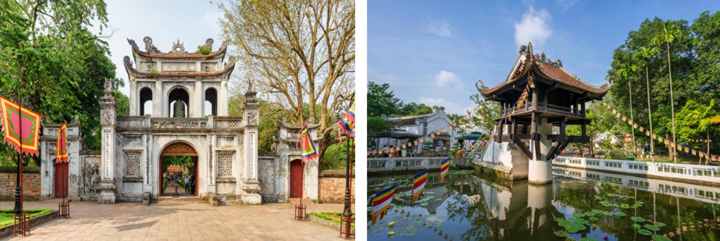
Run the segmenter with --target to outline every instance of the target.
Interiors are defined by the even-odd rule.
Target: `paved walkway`
[[[241,205],[215,207],[197,200],[164,200],[157,204],[146,206],[136,203],[120,203],[112,205],[100,205],[93,202],[85,202],[73,201],[71,208],[72,219],[59,218],[34,228],[28,237],[10,239],[14,240],[40,240],[44,241],[61,240],[90,240],[94,241],[109,240],[260,240],[340,240],[338,230],[307,221],[296,221],[292,219],[293,210],[291,204],[266,204],[257,206]],[[57,210],[57,199],[37,202],[27,202],[24,207],[29,208],[49,207]],[[342,205],[330,204],[312,205],[309,211],[342,211]],[[0,209],[12,209],[13,202],[0,202]]]

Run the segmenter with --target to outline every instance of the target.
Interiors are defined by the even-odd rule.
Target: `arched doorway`
[[[171,195],[178,196],[197,195],[198,179],[198,157],[197,153],[193,147],[183,142],[175,142],[165,147],[162,152],[160,158],[160,195]]]
[[[304,168],[304,164],[301,159],[296,159],[291,162],[290,167],[290,198],[302,198],[303,196]]]
[[[143,116],[147,114],[152,114],[153,99],[152,101],[153,94],[151,89],[147,87],[143,87],[140,91],[140,97],[139,95],[140,103],[140,107],[139,105],[140,111],[140,116]]]
[[[174,89],[169,93],[168,102],[168,109],[169,117],[174,118],[185,118],[189,117],[189,106],[190,101],[188,92],[184,89],[180,87]]]
[[[204,115],[206,116],[210,115],[215,116],[217,116],[217,91],[213,88],[208,88],[205,92],[205,111]]]

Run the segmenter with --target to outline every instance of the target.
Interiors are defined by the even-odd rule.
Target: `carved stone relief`
[[[140,158],[142,155],[142,150],[125,150],[125,154],[126,154],[127,159],[126,165],[127,163],[125,176],[128,177],[139,177],[141,172],[141,165]]]
[[[99,156],[89,156],[84,158],[81,167],[81,182],[82,187],[80,188],[81,194],[80,192],[81,198],[86,200],[94,198],[97,193],[96,187],[99,183],[100,179],[99,170],[99,163],[100,159]]]
[[[219,150],[218,152],[217,150],[217,172],[219,177],[225,177],[232,176],[232,162],[234,155],[234,151],[223,150]]]

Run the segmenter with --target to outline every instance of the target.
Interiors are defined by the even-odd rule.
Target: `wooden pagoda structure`
[[[501,105],[501,117],[496,120],[497,123],[493,138],[496,143],[509,142],[515,145],[525,155],[528,160],[549,162],[559,154],[570,143],[582,143],[590,140],[586,133],[586,125],[590,123],[585,114],[585,102],[602,99],[608,89],[607,83],[599,88],[584,82],[564,69],[560,60],[549,60],[544,54],[534,54],[531,43],[520,48],[518,57],[512,70],[501,84],[492,88],[477,87],[486,100],[498,101]],[[582,132],[580,136],[567,136],[566,129],[568,125],[580,125]],[[532,179],[532,173],[528,178]]]

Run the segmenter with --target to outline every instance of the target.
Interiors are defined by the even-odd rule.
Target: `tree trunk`
[[[653,130],[652,117],[652,112],[650,98],[650,89],[648,73],[648,68],[646,64],[645,69],[646,86],[647,94],[648,114],[649,121],[649,125],[650,131],[649,129],[650,137],[650,152],[651,160],[655,161],[654,160],[654,140],[653,136],[654,134]]]
[[[671,110],[671,117],[672,129],[673,141],[671,147],[671,151],[674,164],[675,163],[677,162],[677,148],[676,129],[675,122],[674,103],[673,88],[673,84],[671,68],[671,62],[670,47],[669,42],[666,42],[667,53],[668,69],[670,84],[670,88]]]

